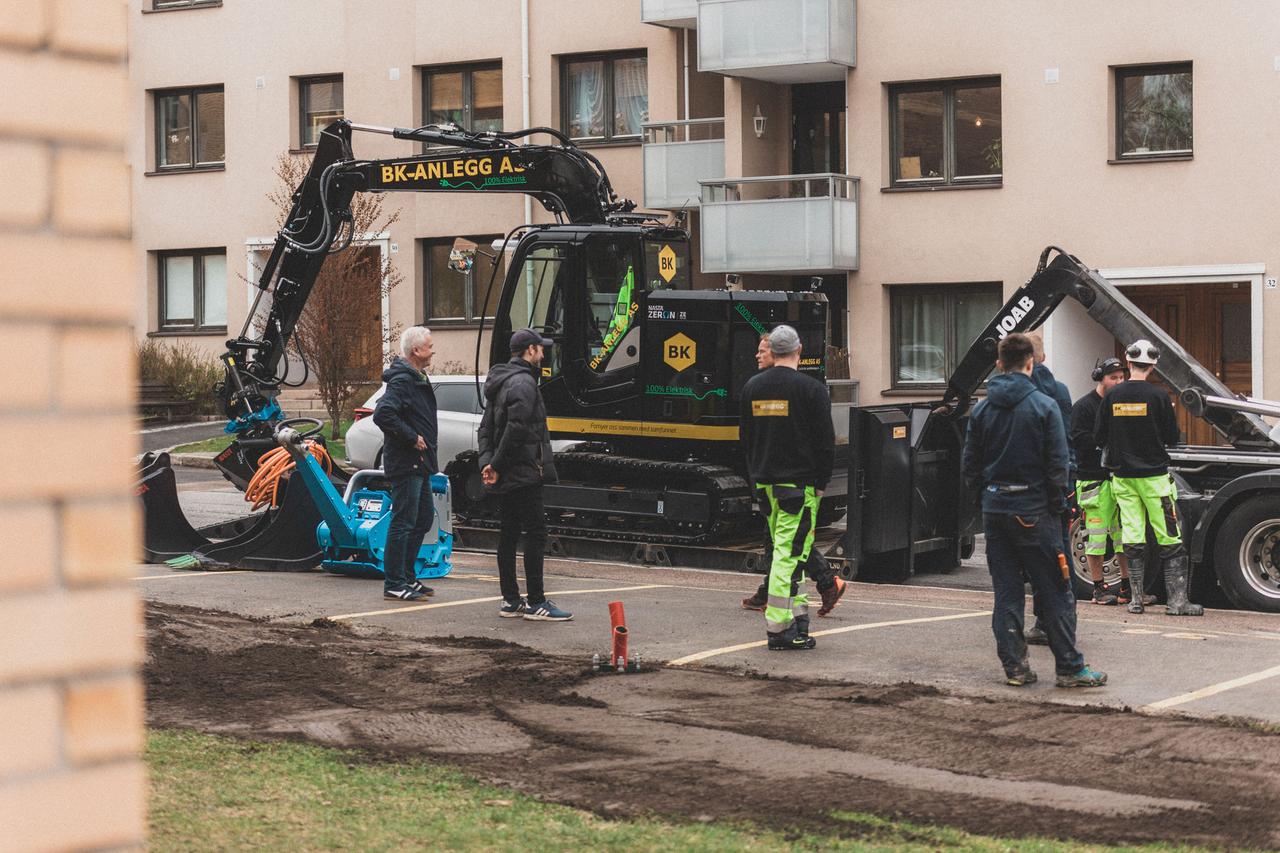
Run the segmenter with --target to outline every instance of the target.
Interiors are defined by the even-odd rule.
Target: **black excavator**
[[[513,329],[533,326],[556,343],[542,367],[541,384],[553,437],[580,443],[556,456],[561,482],[544,495],[552,531],[655,542],[703,543],[748,529],[753,522],[751,493],[738,443],[738,394],[752,372],[759,334],[779,322],[796,326],[804,344],[802,370],[824,380],[828,304],[821,293],[692,290],[688,232],[655,216],[634,212],[635,204],[616,195],[600,162],[555,129],[542,128],[496,133],[470,133],[450,124],[409,129],[367,126],[340,119],[322,130],[315,155],[257,283],[256,299],[242,330],[222,356],[227,375],[214,391],[237,439],[214,461],[228,479],[243,489],[263,453],[276,446],[274,434],[282,419],[276,399],[287,344],[327,255],[352,243],[350,204],[356,192],[525,193],[557,217],[555,223],[519,225],[509,233],[500,250],[509,258],[491,334],[491,363],[509,358],[506,344]],[[483,493],[473,455],[446,462],[457,516],[461,522],[490,526],[497,515]],[[353,131],[379,133],[428,146],[423,153],[383,160],[358,159],[351,148]],[[827,493],[821,519],[830,522],[844,514],[843,479]],[[530,144],[530,136],[550,136],[551,144]],[[264,320],[261,301],[270,296]]]

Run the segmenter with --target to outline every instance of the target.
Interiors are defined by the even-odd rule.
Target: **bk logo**
[[[676,274],[676,255],[672,248],[668,245],[664,245],[658,254],[659,266],[659,273],[666,282],[670,283]]]
[[[682,371],[695,363],[696,359],[696,343],[683,333],[678,333],[664,341],[663,347],[664,361],[677,372]]]

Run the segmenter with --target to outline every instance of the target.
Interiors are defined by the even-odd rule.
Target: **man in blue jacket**
[[[1037,680],[1028,660],[1023,632],[1025,603],[1024,578],[1031,583],[1055,659],[1057,687],[1096,687],[1106,683],[1106,674],[1089,669],[1075,644],[1076,612],[1065,557],[1061,552],[1060,514],[1068,482],[1069,454],[1061,411],[1052,400],[1037,390],[1031,379],[1034,349],[1028,336],[1013,333],[1000,342],[998,352],[1001,373],[988,382],[987,397],[976,405],[970,417],[963,455],[963,476],[970,489],[981,492],[988,565],[995,595],[992,620],[997,649],[1009,685],[1024,686]]]
[[[402,356],[396,358],[383,374],[386,389],[376,405],[372,418],[384,435],[383,468],[391,485],[392,515],[384,558],[384,598],[415,601],[435,592],[416,580],[415,562],[424,539],[432,524],[434,508],[430,487],[430,475],[438,470],[437,451],[438,432],[437,407],[433,389],[425,372],[432,359],[433,349],[430,329],[416,325],[404,331],[400,341]]]

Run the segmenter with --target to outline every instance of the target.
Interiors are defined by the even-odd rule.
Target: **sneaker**
[[[768,633],[768,650],[810,650],[816,648],[816,638],[806,635],[795,634],[788,638],[782,633]]]
[[[847,583],[839,577],[835,577],[831,586],[824,590],[819,590],[822,603],[817,612],[818,617],[825,617],[836,607],[847,588]]]
[[[504,601],[498,612],[501,618],[511,618],[520,617],[528,611],[528,607],[524,598],[520,598],[517,602],[510,602]]]
[[[1045,631],[1037,625],[1034,625],[1025,631],[1024,638],[1026,643],[1030,645],[1048,645],[1048,637]]]
[[[527,620],[538,621],[570,621],[573,617],[571,613],[557,607],[548,599],[537,605],[528,604],[522,618]]]
[[[1069,675],[1057,675],[1056,686],[1060,688],[1076,688],[1099,687],[1107,684],[1107,677],[1106,673],[1093,670],[1086,665],[1076,673]]]
[[[1035,683],[1038,679],[1037,675],[1031,669],[1028,662],[1024,660],[1021,666],[1006,674],[1006,684],[1017,687],[1026,686]]]
[[[435,589],[424,585],[420,582],[415,580],[408,585],[410,589],[414,590],[424,597],[434,595]]]
[[[765,610],[767,603],[767,593],[762,586],[754,593],[750,596],[742,600],[741,605],[743,610],[761,611]]]
[[[1128,602],[1128,598],[1124,596],[1123,591],[1117,591],[1113,586],[1101,581],[1094,583],[1092,598],[1093,605],[1114,606],[1118,604],[1123,604]]]
[[[384,587],[384,598],[391,600],[414,601],[420,600],[425,596],[410,587],[402,585],[395,585],[397,586]]]

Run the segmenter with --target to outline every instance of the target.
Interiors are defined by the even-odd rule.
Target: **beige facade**
[[[127,135],[126,5],[98,0],[7,0],[0,8],[0,173],[9,201],[0,212],[0,348],[6,367],[0,379],[0,436],[9,450],[0,463],[0,538],[11,557],[0,577],[0,825],[5,850],[139,849],[145,842],[145,772],[139,757],[143,732],[142,687],[136,670],[142,658],[142,621],[132,574],[140,550],[137,502],[131,491],[135,388],[133,309],[137,283],[131,243],[128,170],[124,150]]]
[[[1278,222],[1269,202],[1280,179],[1268,160],[1280,119],[1280,13],[1266,0],[1050,4],[1046,3],[862,0],[515,0],[497,2],[280,0],[266,13],[259,5],[230,2],[154,13],[152,0],[131,0],[131,121],[147,130],[132,140],[137,265],[144,273],[135,324],[141,334],[159,326],[157,252],[221,246],[227,255],[226,319],[233,334],[244,318],[253,264],[273,232],[274,214],[267,200],[275,157],[298,144],[299,77],[342,74],[345,115],[359,122],[402,126],[424,122],[423,69],[456,64],[501,63],[503,126],[561,126],[565,57],[626,51],[647,57],[647,122],[675,125],[620,144],[593,145],[619,192],[643,203],[650,156],[692,157],[693,147],[661,146],[703,134],[712,144],[665,205],[689,208],[700,286],[719,286],[726,271],[742,272],[747,287],[800,288],[819,275],[835,307],[834,344],[845,345],[864,403],[890,396],[930,397],[940,365],[905,365],[963,350],[964,324],[918,312],[919,293],[936,293],[952,312],[958,295],[977,284],[990,302],[1026,281],[1043,246],[1056,243],[1129,286],[1160,285],[1185,307],[1194,287],[1233,291],[1204,357],[1246,352],[1249,391],[1280,396],[1280,353],[1265,337],[1280,321],[1280,293],[1268,284],[1280,266],[1271,238]],[[402,218],[378,243],[406,279],[384,305],[384,325],[426,322],[436,330],[440,360],[472,365],[475,326],[431,317],[426,239],[505,232],[526,219],[521,198],[393,197]],[[983,152],[995,179],[930,183],[892,128],[899,91],[982,79],[997,93],[995,148],[989,115]],[[1161,159],[1117,152],[1116,82],[1127,68],[1174,65],[1191,75],[1191,151]],[[225,97],[225,164],[212,170],[156,174],[155,93],[172,88],[222,86]],[[1083,393],[1094,358],[1111,354],[1114,343],[1068,304],[1046,329],[1050,363],[1075,394]],[[814,100],[835,98],[834,124],[816,124],[837,157],[815,167]],[[384,136],[359,136],[357,154],[384,157],[412,149]],[[807,181],[746,181],[799,173],[824,175]],[[194,339],[216,351],[227,333],[217,331]],[[943,152],[958,151],[961,129],[952,125]],[[678,122],[723,116],[707,130]],[[975,118],[958,106],[947,121]]]

